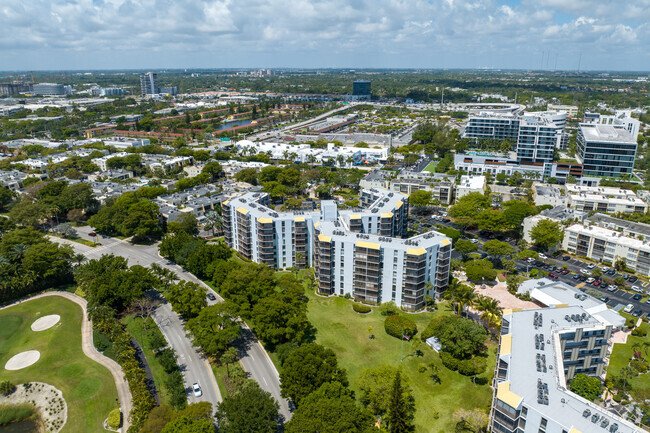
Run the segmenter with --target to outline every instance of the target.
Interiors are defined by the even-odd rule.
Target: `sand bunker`
[[[52,327],[57,324],[60,320],[60,316],[55,314],[54,315],[50,315],[42,317],[33,322],[31,326],[31,329],[36,332],[43,331]]]
[[[36,350],[31,350],[20,353],[14,356],[8,360],[5,366],[5,370],[17,370],[25,368],[30,366],[37,362],[40,358],[40,352]]]

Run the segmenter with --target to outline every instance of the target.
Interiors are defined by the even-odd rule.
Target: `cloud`
[[[637,0],[632,4],[625,0],[523,0],[519,2],[499,0],[50,0],[3,0],[0,6],[0,69],[49,68],[97,68],[283,66],[321,67],[325,66],[446,67],[537,67],[540,52],[552,50],[569,59],[579,51],[591,49],[594,68],[612,65],[612,54],[625,60],[625,51],[635,52],[634,64],[615,63],[625,68],[650,67],[650,60],[644,48],[649,43],[650,0]]]

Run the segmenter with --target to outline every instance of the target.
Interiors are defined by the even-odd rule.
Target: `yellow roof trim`
[[[564,308],[568,307],[568,304],[564,303],[563,304],[559,304],[555,305],[555,308]]]
[[[273,222],[271,218],[259,217],[257,221],[264,224],[268,223],[272,223]]]
[[[391,218],[395,215],[391,212],[386,212],[381,215],[382,218]]]
[[[582,433],[582,432],[574,427],[572,427],[569,433]]]
[[[395,204],[395,207],[399,209],[403,204],[403,203],[401,200],[399,201]]]
[[[506,355],[510,355],[512,350],[512,334],[506,334],[501,337],[500,355],[502,356]]]
[[[451,240],[450,242],[448,239],[444,239],[440,241],[442,246],[447,246],[451,244]]]
[[[296,217],[294,221],[297,222],[305,222],[305,217]]]
[[[227,200],[223,202],[223,205],[228,205],[230,202],[230,200]]]
[[[316,227],[320,226],[321,222],[316,222],[314,225],[314,227]]]
[[[498,399],[517,410],[523,398],[514,393],[510,391],[510,381],[504,382],[498,384],[497,391],[497,399]]]
[[[517,307],[515,308],[507,308],[503,310],[502,314],[503,316],[511,314],[514,312],[518,312],[523,310],[522,309],[521,307]]]
[[[237,210],[237,212],[241,213],[245,215],[249,213],[249,210],[242,208],[244,207],[239,207]]]
[[[321,234],[320,236],[319,234],[318,240],[322,242],[331,242],[331,237]]]
[[[380,249],[380,245],[377,243],[368,242],[364,241],[357,241],[355,245],[358,247],[366,248],[370,249],[374,249],[378,250]]]
[[[361,215],[358,214],[354,214],[350,216],[351,221],[352,220],[355,219],[355,220],[357,219],[361,219]]]
[[[426,254],[426,249],[422,247],[418,248],[408,248],[407,253],[407,254],[412,255],[421,255]]]

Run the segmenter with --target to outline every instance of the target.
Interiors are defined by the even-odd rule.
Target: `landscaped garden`
[[[648,373],[648,360],[650,360],[650,341],[647,335],[650,330],[650,325],[646,323],[642,323],[640,327],[636,328],[631,335],[628,336],[625,344],[614,344],[607,372],[607,379],[611,380],[620,376],[625,367],[632,367],[626,370],[630,377],[626,378],[631,388],[631,393],[633,396],[639,393],[647,394],[650,389],[650,373]],[[632,360],[635,352],[640,356],[637,360]]]
[[[316,342],[335,351],[340,366],[347,370],[351,388],[360,395],[358,380],[363,369],[383,364],[401,366],[415,397],[416,405],[415,426],[417,432],[453,432],[456,424],[453,415],[454,410],[460,407],[468,410],[479,408],[488,411],[492,395],[489,385],[492,377],[495,358],[496,343],[488,342],[487,370],[475,378],[462,375],[443,366],[439,355],[420,340],[419,334],[409,341],[403,341],[387,334],[384,329],[385,316],[381,314],[378,307],[369,313],[363,314],[353,311],[353,301],[340,297],[323,298],[314,294],[308,289],[308,318],[317,330]],[[414,314],[401,313],[414,320],[420,334],[433,318],[454,315],[447,303],[441,303],[436,311]]]
[[[43,382],[60,389],[67,404],[68,419],[74,421],[66,423],[61,431],[66,433],[104,432],[103,423],[110,411],[117,407],[117,393],[112,375],[105,367],[86,357],[82,352],[81,335],[82,309],[72,301],[55,296],[28,301],[0,311],[0,381],[10,381],[16,385],[28,382]],[[40,358],[32,365],[16,370],[6,370],[5,365],[10,358],[19,353],[28,351],[40,351]],[[32,331],[31,325],[37,319],[49,315],[60,315],[60,321],[50,328],[39,332]]]

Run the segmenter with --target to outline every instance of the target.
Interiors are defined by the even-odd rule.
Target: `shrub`
[[[169,374],[173,372],[178,370],[178,366],[176,360],[176,355],[174,349],[168,348],[157,353],[156,357],[157,357],[159,361],[165,372]]]
[[[647,373],[648,369],[648,363],[638,359],[633,359],[635,360],[630,361],[630,367],[631,367],[638,372],[638,373],[643,374]]]
[[[620,403],[622,399],[622,395],[620,394],[615,394],[613,397],[614,401],[618,403]]]
[[[393,302],[389,302],[384,304],[381,306],[381,315],[386,316],[398,315],[399,313],[399,309]]]
[[[458,370],[458,367],[459,361],[450,354],[447,352],[442,351],[440,354],[441,360],[444,366],[450,370],[454,371]]]
[[[353,310],[358,313],[365,314],[370,312],[371,310],[371,308],[369,306],[361,304],[355,303],[353,305]]]
[[[647,334],[644,330],[639,327],[640,328],[635,328],[631,333],[632,336],[639,337],[646,337],[647,335]]]
[[[0,382],[0,394],[5,395],[5,396],[10,394],[14,392],[16,388],[14,384],[7,380],[5,381]]]
[[[116,430],[120,427],[121,423],[121,414],[120,409],[113,409],[109,414],[107,420],[107,425],[109,429]]]
[[[458,372],[463,375],[468,376],[473,376],[481,374],[486,370],[487,366],[487,362],[485,357],[475,356],[469,359],[458,361]]]
[[[397,315],[391,315],[386,318],[384,324],[385,329],[386,333],[394,337],[401,339],[404,334],[410,338],[417,334],[417,326],[413,320],[405,316]]]

